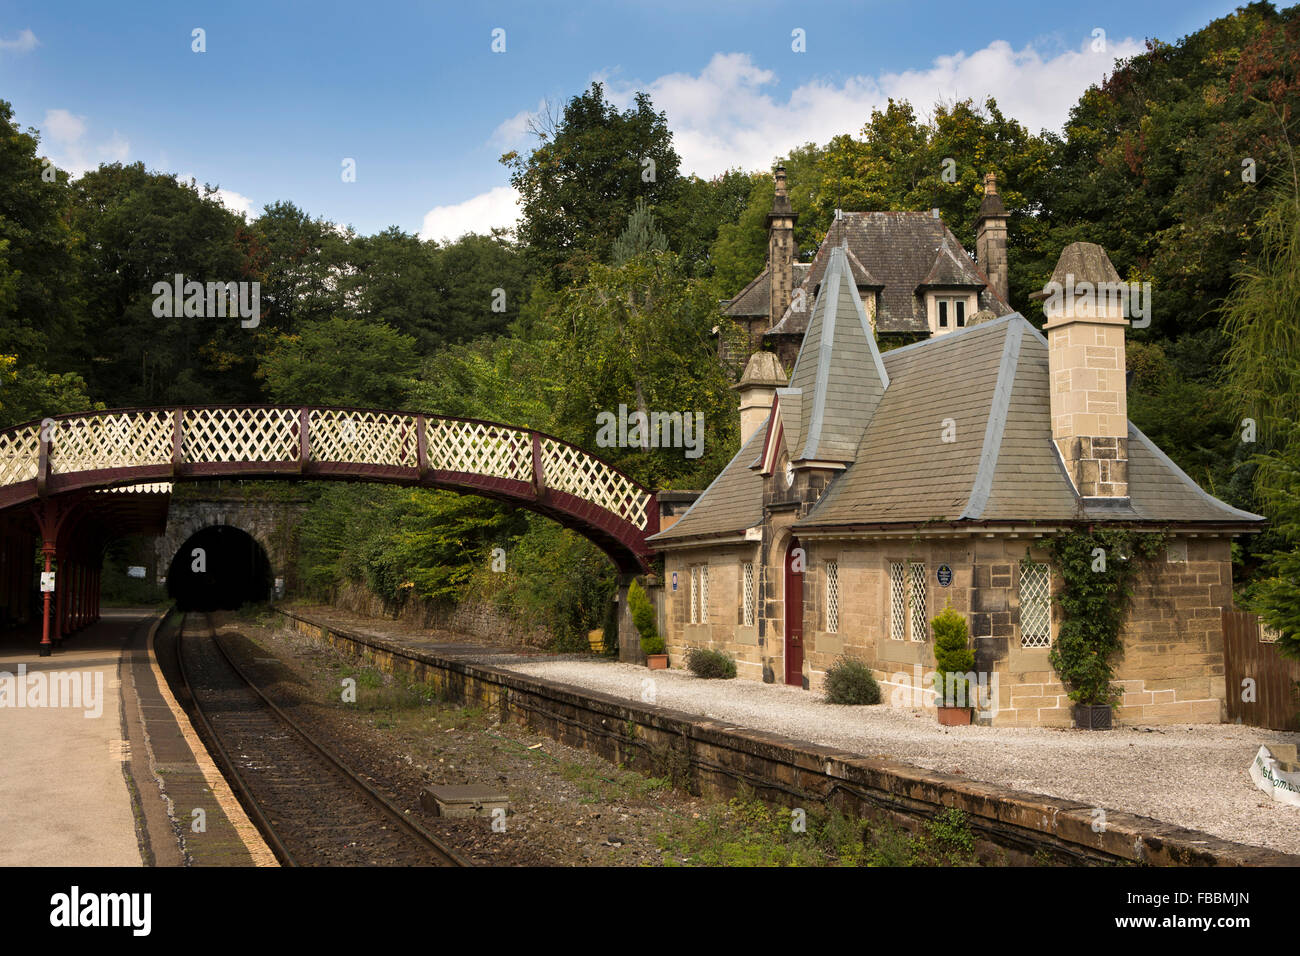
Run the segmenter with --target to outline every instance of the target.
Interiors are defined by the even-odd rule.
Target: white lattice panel
[[[416,420],[413,416],[370,412],[350,412],[331,410],[314,410],[309,413],[309,434],[310,456],[313,461],[389,465],[415,468],[418,464]]]
[[[695,566],[690,569],[690,622],[693,624],[699,623],[699,567]]]
[[[755,568],[753,562],[745,562],[743,566],[743,620],[744,626],[753,626],[755,615]]]
[[[710,610],[709,595],[709,565],[702,565],[700,568],[700,580],[701,584],[700,593],[700,623],[705,624],[709,624],[709,614]]]
[[[185,411],[183,426],[183,460],[190,463],[219,462],[276,462],[297,460],[299,451],[298,409],[255,408],[251,409],[198,409]]]
[[[838,604],[838,562],[827,562],[825,566],[826,578],[826,629],[828,633],[837,633],[839,629]]]
[[[1050,572],[1047,564],[1022,565],[1019,592],[1021,637],[1022,647],[1029,648],[1050,647]]]
[[[532,482],[531,435],[527,432],[483,423],[448,420],[431,420],[427,422],[428,464],[434,469],[465,472]]]
[[[906,608],[904,566],[902,562],[891,562],[889,566],[890,588],[890,638],[896,640],[903,640],[905,636],[906,618]]]
[[[926,611],[926,589],[927,585],[926,568],[924,564],[909,564],[910,581],[911,639],[915,642],[923,642],[928,640],[929,632]]]
[[[102,469],[167,464],[171,461],[173,430],[172,412],[164,410],[92,415],[83,417],[57,420],[51,427],[50,465],[52,473],[61,474]]]
[[[541,441],[544,481],[547,487],[569,493],[613,512],[643,530],[646,528],[648,495],[642,492],[632,481],[603,462],[578,449],[544,437]]]
[[[0,485],[7,485],[34,479],[37,475],[39,460],[39,426],[31,426],[26,428],[0,433]]]

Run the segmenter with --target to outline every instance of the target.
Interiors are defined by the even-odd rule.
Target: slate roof
[[[926,284],[982,288],[978,296],[977,311],[987,309],[1002,317],[1013,310],[990,289],[986,278],[941,219],[928,212],[844,212],[831,225],[802,283],[808,302],[813,300],[826,268],[830,251],[847,241],[852,262],[857,261],[870,281],[858,281],[859,288],[880,288],[876,325],[880,332],[924,332],[930,330],[922,299],[915,293]],[[810,315],[790,308],[767,334],[777,335],[803,335]]]
[[[1002,522],[1100,520],[1242,524],[1263,521],[1260,516],[1235,509],[1205,493],[1135,427],[1129,424],[1129,501],[1100,502],[1077,497],[1051,440],[1047,341],[1025,318],[1015,314],[883,354],[890,384],[860,444],[855,463],[838,477],[798,527],[945,521]],[[945,419],[952,419],[955,441],[943,442]]]
[[[1051,439],[1047,340],[1023,317],[1015,313],[879,355],[888,383],[874,403],[828,388],[823,426],[858,407],[863,430],[852,461],[796,528],[811,530],[930,522],[1049,523],[1086,520],[1214,525],[1246,530],[1263,522],[1263,517],[1231,507],[1206,493],[1130,422],[1129,429],[1129,500],[1100,501],[1077,497]],[[686,538],[738,533],[762,521],[762,478],[752,466],[765,441],[770,419],[751,439],[681,520],[650,540],[665,543]],[[803,377],[821,356],[820,343],[809,337],[791,378],[804,382],[797,403],[779,399],[788,446],[808,437],[790,426],[794,420],[812,422],[805,409],[819,386]],[[866,391],[877,377],[872,361],[862,359],[840,365],[841,371],[855,369]],[[953,441],[944,441],[946,420],[951,419]],[[829,297],[812,311],[831,312]],[[835,303],[837,315],[844,290],[838,290]]]
[[[748,467],[759,453],[765,441],[769,422],[765,422],[694,503],[671,527],[647,539],[652,542],[740,533],[761,523],[763,516],[762,502],[763,480],[759,472]]]
[[[770,269],[766,267],[761,273],[723,306],[724,314],[735,317],[764,317],[768,315],[770,304]],[[793,266],[795,287],[800,286],[811,264],[795,262]]]
[[[792,462],[813,460],[853,462],[863,432],[889,383],[872,331],[854,281],[847,249],[835,246],[828,255],[828,264],[798,358],[792,371],[788,389],[781,390],[780,413]],[[795,432],[786,423],[786,410],[799,415],[799,427]],[[796,413],[789,396],[796,389],[802,397]]]

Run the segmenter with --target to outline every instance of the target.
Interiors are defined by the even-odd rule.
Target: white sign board
[[[41,592],[46,593],[55,591],[55,572],[41,572],[40,587]]]
[[[129,566],[127,569],[127,574],[129,577],[143,579],[146,577],[146,568],[142,566]]]
[[[1300,808],[1300,770],[1284,770],[1266,746],[1261,746],[1250,768],[1250,775],[1256,786],[1271,796],[1274,800]]]

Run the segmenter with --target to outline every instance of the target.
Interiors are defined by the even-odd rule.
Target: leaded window
[[[1050,570],[1048,564],[1026,563],[1021,566],[1019,593],[1020,609],[1021,644],[1025,648],[1043,648],[1051,645]]]
[[[827,562],[825,566],[826,572],[826,630],[830,633],[837,633],[839,629],[838,586],[838,562]]]

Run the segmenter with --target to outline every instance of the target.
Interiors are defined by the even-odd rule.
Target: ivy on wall
[[[1114,656],[1121,646],[1120,633],[1128,613],[1134,580],[1144,562],[1152,561],[1162,554],[1170,536],[1164,531],[1136,531],[1116,529],[1090,530],[1079,529],[1052,538],[1045,544],[1065,585],[1055,599],[1065,615],[1049,654],[1050,663],[1067,688],[1070,699],[1078,704],[1115,705],[1120,692],[1112,684],[1114,676]],[[1027,553],[1021,564],[1032,563]]]

